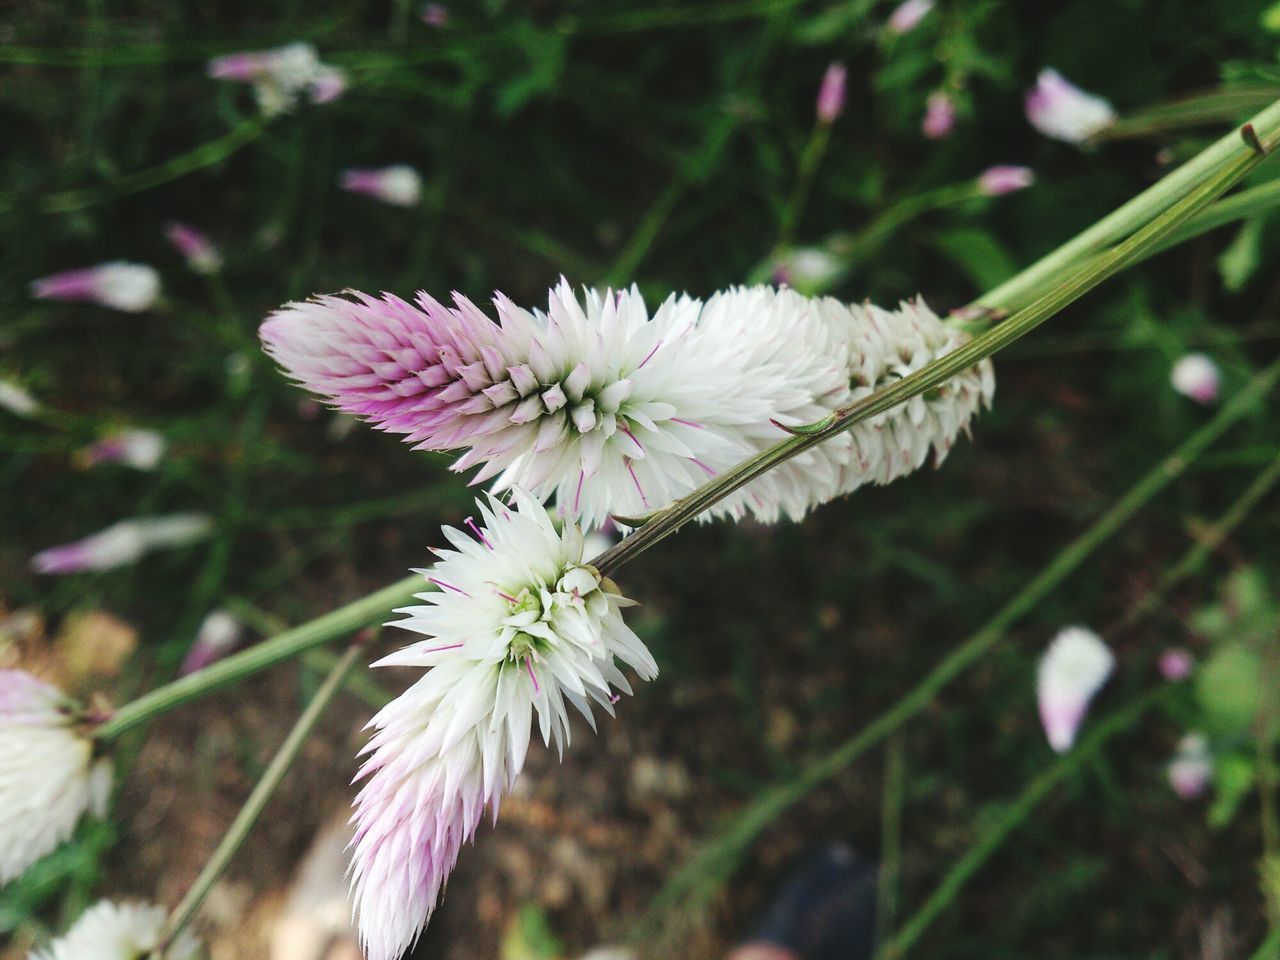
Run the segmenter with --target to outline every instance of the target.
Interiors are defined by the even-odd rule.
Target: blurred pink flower
[[[954,128],[956,119],[956,110],[954,101],[947,92],[939,90],[931,94],[927,101],[925,115],[922,122],[922,133],[929,139],[943,139],[950,135]]]
[[[1202,733],[1190,733],[1180,740],[1174,757],[1169,764],[1167,774],[1171,788],[1182,800],[1191,800],[1201,795],[1209,785],[1213,771],[1213,762],[1207,739]]]
[[[1180,358],[1172,369],[1170,377],[1173,388],[1179,393],[1203,405],[1211,405],[1217,400],[1220,389],[1220,373],[1216,364],[1204,353],[1189,353]]]
[[[891,14],[886,24],[887,29],[892,33],[900,35],[910,32],[933,10],[935,5],[934,0],[905,0]]]
[[[160,294],[160,279],[156,271],[148,265],[125,262],[109,262],[97,266],[63,272],[35,280],[31,285],[31,296],[40,299],[93,302],[114,309],[127,312],[142,312],[153,306]]]
[[[1109,102],[1086,92],[1070,83],[1055,70],[1045,68],[1039,75],[1036,86],[1025,95],[1025,109],[1028,120],[1037,130],[1048,137],[1076,144],[1083,143],[1115,122],[1117,116]]]
[[[218,272],[223,264],[217,248],[207,236],[189,225],[171,221],[165,228],[165,235],[176,250],[183,256],[191,270],[203,276]]]
[[[166,450],[166,442],[163,436],[153,430],[137,429],[128,429],[104,437],[88,447],[83,452],[84,462],[90,466],[105,463],[121,464],[143,471],[153,470],[158,464]]]
[[[423,23],[429,26],[438,28],[447,26],[449,19],[448,9],[441,3],[427,3],[420,12],[420,18]]]
[[[1175,681],[1185,679],[1192,671],[1194,667],[1194,659],[1190,652],[1182,648],[1171,648],[1164,651],[1160,656],[1158,663],[1159,672],[1166,680]]]
[[[200,626],[195,639],[178,671],[181,677],[201,670],[231,653],[240,643],[243,633],[242,624],[226,610],[214,610],[208,614]]]
[[[203,514],[187,513],[122,521],[83,539],[44,550],[32,557],[31,566],[41,574],[67,574],[91,570],[106,570],[134,563],[151,550],[183,546],[206,537],[212,528],[211,518]]]
[[[348,81],[346,73],[338,68],[326,66],[321,66],[308,85],[308,93],[312,102],[316,104],[325,104],[333,101],[340,97],[347,89]]]
[[[1008,165],[995,165],[984,171],[978,178],[979,188],[983,194],[990,196],[1000,196],[1029,187],[1035,182],[1034,170],[1026,166]]]
[[[816,103],[816,112],[818,120],[824,124],[832,124],[843,112],[846,97],[847,77],[847,68],[843,63],[834,62],[828,66],[821,83]]]
[[[1071,747],[1092,699],[1105,683],[1114,668],[1114,656],[1102,639],[1094,632],[1084,627],[1075,626],[1062,629],[1052,642],[1040,661],[1038,676],[1038,695],[1039,711],[1049,744],[1055,752],[1064,753]]]
[[[264,115],[272,116],[292,110],[304,92],[313,103],[327,103],[338,97],[346,89],[346,75],[339,69],[322,63],[314,46],[305,42],[297,42],[271,50],[234,53],[213,59],[207,65],[207,75],[215,79],[252,83],[259,107]]]
[[[342,172],[340,186],[348,191],[369,196],[391,205],[409,207],[417,205],[421,194],[421,177],[415,169],[407,165],[399,164],[382,168],[364,169],[349,169]]]

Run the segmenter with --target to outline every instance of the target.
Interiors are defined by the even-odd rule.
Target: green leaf
[[[1256,778],[1255,766],[1250,757],[1236,754],[1229,754],[1216,761],[1214,775],[1215,799],[1207,814],[1208,823],[1215,829],[1220,829],[1228,825],[1234,818],[1241,803],[1252,788]]]
[[[1273,4],[1263,12],[1260,18],[1260,23],[1264,30],[1273,33],[1280,33],[1280,2]]]
[[[1206,714],[1211,728],[1216,732],[1228,734],[1245,732],[1257,715],[1263,700],[1262,671],[1261,657],[1239,642],[1221,647],[1196,674],[1196,696]]]
[[[563,955],[563,947],[553,933],[547,915],[536,905],[528,904],[523,906],[510,924],[500,946],[499,960],[556,960]]]
[[[939,233],[934,237],[934,244],[944,255],[962,269],[979,289],[991,289],[1016,273],[1016,263],[1006,249],[987,231],[977,229],[963,228]]]
[[[1217,266],[1225,289],[1229,292],[1237,292],[1244,288],[1259,266],[1261,261],[1260,250],[1264,218],[1258,217],[1247,221],[1242,225],[1233,242],[1218,258]]]

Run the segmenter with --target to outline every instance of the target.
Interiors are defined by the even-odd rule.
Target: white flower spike
[[[119,903],[103,900],[86,910],[68,932],[45,949],[32,952],[27,960],[139,960],[149,956],[160,943],[166,912],[158,906],[129,902]],[[201,944],[185,930],[165,951],[165,960],[196,960],[201,951]]]
[[[361,937],[369,960],[395,960],[416,941],[427,922],[463,844],[473,837],[486,809],[496,818],[500,801],[522,770],[535,719],[544,744],[569,745],[569,705],[594,727],[593,704],[611,715],[619,694],[631,692],[619,661],[647,680],[657,675],[657,666],[645,646],[625,624],[620,611],[631,603],[583,559],[583,537],[572,523],[559,534],[542,505],[518,489],[511,508],[492,498],[478,502],[483,527],[469,524],[476,537],[449,527],[443,531],[453,548],[435,551],[440,562],[422,573],[439,591],[420,595],[425,604],[400,610],[407,618],[394,624],[426,637],[374,664],[427,668],[424,676],[371,720],[375,732],[363,753],[370,754],[356,778],[366,780],[355,802],[352,877]]]
[[[175,548],[190,544],[206,537],[212,530],[212,518],[205,514],[185,513],[154,517],[142,517],[122,521],[80,540],[46,549],[32,557],[31,565],[37,572],[47,574],[66,574],[94,570],[107,570],[135,563],[151,550]]]
[[[10,882],[72,835],[75,826],[87,811],[102,817],[109,794],[111,774],[108,762],[94,759],[92,741],[79,730],[75,708],[58,689],[20,670],[0,670],[0,885]]]
[[[1038,679],[1039,711],[1049,744],[1055,752],[1064,753],[1072,746],[1092,699],[1105,683],[1114,668],[1114,654],[1097,634],[1087,628],[1075,626],[1063,629],[1055,638],[1040,661]]]

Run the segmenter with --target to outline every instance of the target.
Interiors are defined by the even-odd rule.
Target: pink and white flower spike
[[[355,193],[365,195],[394,206],[413,207],[419,203],[422,186],[421,176],[412,166],[400,164],[381,168],[344,170],[339,183],[343,189]]]
[[[1207,406],[1215,403],[1219,395],[1221,386],[1221,375],[1218,367],[1213,360],[1203,353],[1189,353],[1180,358],[1171,370],[1170,381],[1175,391],[1199,404]]]
[[[1214,766],[1208,740],[1203,734],[1194,732],[1186,735],[1179,741],[1175,755],[1169,764],[1167,774],[1171,789],[1183,800],[1194,800],[1205,792],[1212,778]]]
[[[124,312],[142,312],[151,308],[159,297],[161,286],[158,273],[148,265],[119,261],[106,263],[93,267],[68,271],[35,280],[31,285],[31,295],[38,299],[91,302]]]
[[[987,196],[1001,196],[1030,187],[1035,181],[1035,173],[1030,167],[1013,165],[994,165],[978,176],[979,191]]]
[[[935,0],[904,0],[891,14],[886,23],[886,29],[892,34],[903,35],[915,29],[920,23],[935,7]]]
[[[57,689],[22,670],[0,670],[0,792],[0,886],[11,881],[69,837],[85,812],[103,815],[110,790],[111,771],[109,761],[95,760],[92,741],[78,728],[75,706]]]
[[[89,466],[107,463],[124,465],[140,471],[153,471],[164,455],[167,445],[165,438],[155,431],[143,429],[128,429],[104,437],[83,450],[81,454],[84,463]]]
[[[558,752],[570,744],[569,705],[595,729],[593,705],[612,715],[620,694],[632,692],[620,663],[647,680],[657,676],[657,663],[621,617],[629,602],[583,558],[583,534],[571,523],[558,534],[546,510],[530,496],[515,489],[511,507],[491,497],[476,502],[481,524],[467,520],[468,530],[444,528],[451,549],[435,550],[439,562],[421,574],[436,591],[419,595],[424,604],[399,610],[406,618],[394,624],[425,637],[374,664],[425,668],[426,674],[369,722],[375,733],[362,753],[369,755],[356,777],[365,781],[355,803],[351,877],[362,941],[369,960],[395,960],[416,941],[429,919],[463,844],[472,839],[486,811],[496,819],[500,802],[521,772],[535,721],[545,746],[554,741]]]
[[[847,68],[843,63],[835,62],[828,66],[821,83],[816,103],[816,115],[821,124],[830,125],[840,116],[844,109],[847,83]]]
[[[1075,144],[1082,144],[1114,123],[1118,116],[1109,102],[1102,98],[1085,92],[1068,81],[1055,70],[1046,68],[1039,74],[1036,86],[1025,95],[1025,109],[1028,120],[1038,131],[1048,137]]]
[[[35,555],[31,562],[33,569],[43,574],[62,574],[107,570],[135,563],[151,550],[180,547],[207,537],[212,529],[212,519],[205,514],[186,513],[121,521],[97,533],[80,540],[47,549]]]
[[[163,907],[135,902],[115,902],[103,900],[86,910],[66,934],[54,942],[45,950],[33,951],[28,960],[137,960],[142,957],[150,957],[161,945],[167,913]],[[164,960],[197,960],[202,954],[201,943],[187,931],[182,931],[164,950]]]
[[[945,91],[938,90],[931,94],[927,99],[925,115],[922,121],[921,130],[925,137],[935,140],[947,138],[953,132],[956,121],[956,108],[953,98]]]
[[[1055,752],[1064,753],[1072,746],[1092,700],[1112,673],[1115,661],[1111,650],[1097,634],[1087,628],[1076,626],[1063,629],[1055,638],[1040,661],[1038,676],[1038,699],[1040,715],[1049,744]]]
[[[174,248],[181,254],[193,272],[203,275],[210,275],[218,272],[222,266],[222,260],[219,250],[207,236],[193,227],[182,223],[172,222],[165,227],[165,235]]]

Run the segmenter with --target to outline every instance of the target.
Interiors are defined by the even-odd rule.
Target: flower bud
[[[403,164],[374,169],[348,169],[342,173],[341,188],[351,192],[365,195],[391,205],[409,207],[418,205],[422,185],[420,176],[414,168]]]
[[[222,265],[221,256],[217,248],[207,236],[190,226],[176,222],[172,222],[165,227],[165,236],[178,252],[182,255],[193,272],[203,275],[210,275],[218,272]]]
[[[94,302],[113,309],[128,312],[143,312],[152,307],[160,295],[160,278],[152,267],[142,264],[123,262],[110,262],[93,267],[63,272],[35,280],[31,285],[31,296],[41,299]]]
[[[978,178],[979,189],[986,196],[999,196],[1018,191],[1032,185],[1036,179],[1034,173],[1030,167],[1011,165],[995,165],[984,171]]]
[[[818,120],[823,124],[830,125],[838,118],[843,111],[846,97],[847,77],[847,68],[843,63],[834,62],[828,66],[821,83],[816,103],[816,112]]]
[[[953,131],[956,120],[956,110],[954,100],[947,92],[939,90],[929,95],[926,105],[926,109],[921,128],[925,137],[936,140],[948,137]]]
[[[891,14],[886,24],[887,31],[894,34],[902,35],[911,31],[933,10],[935,5],[934,0],[904,0]]]
[[[1025,109],[1028,120],[1038,131],[1048,137],[1080,145],[1113,124],[1118,117],[1108,101],[1088,93],[1070,83],[1055,70],[1045,68],[1039,75],[1036,86],[1025,95]]]
[[[1083,627],[1069,627],[1062,630],[1052,642],[1040,662],[1038,677],[1038,696],[1040,716],[1050,745],[1055,752],[1064,753],[1072,746],[1092,699],[1105,683],[1114,668],[1114,655],[1098,635]]]
[[[1203,353],[1189,353],[1180,358],[1172,369],[1170,378],[1173,388],[1179,393],[1203,405],[1211,405],[1216,401],[1220,390],[1220,372],[1213,360]]]

